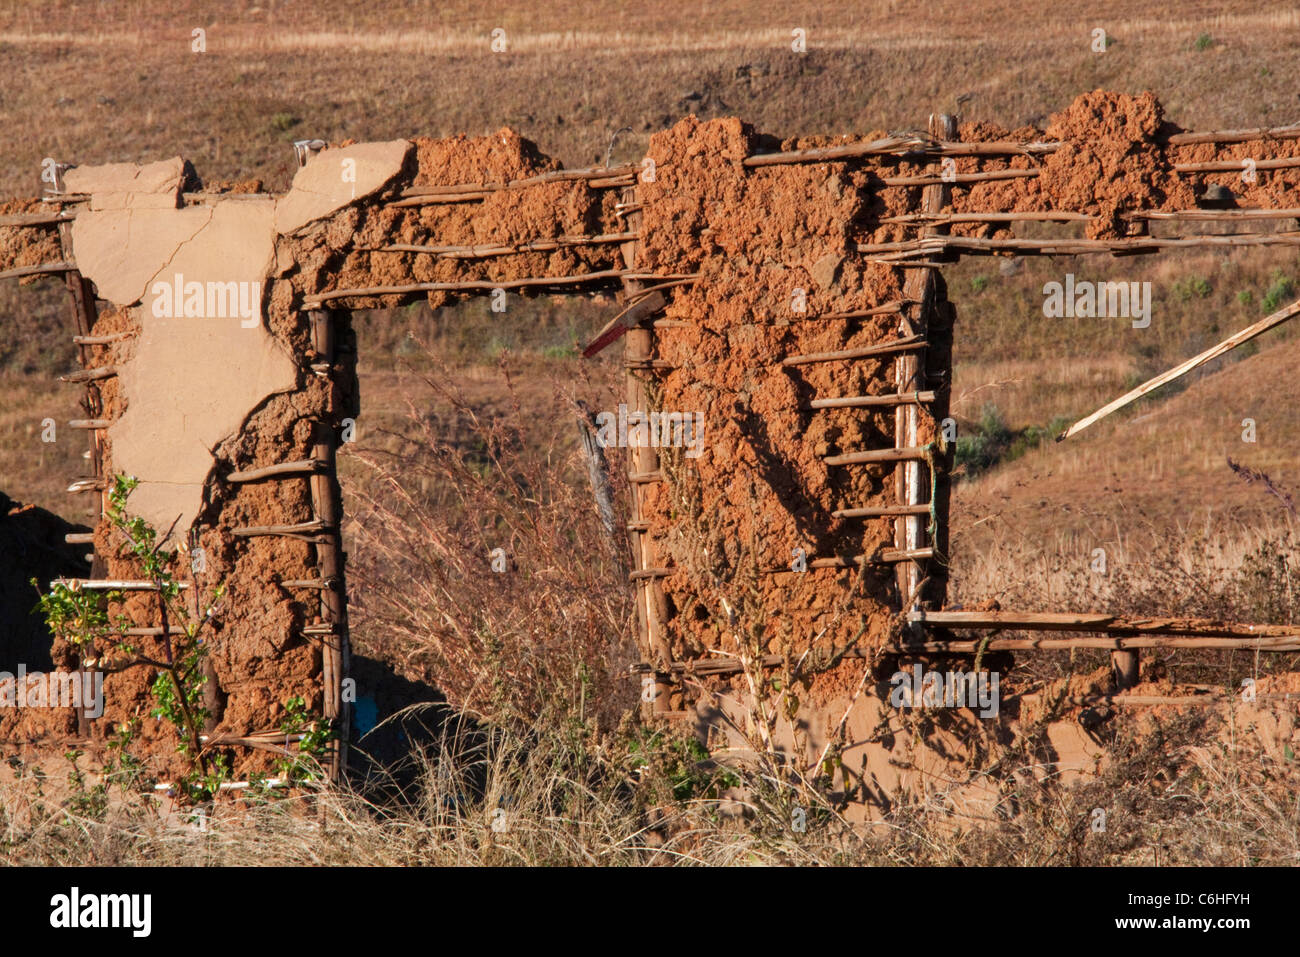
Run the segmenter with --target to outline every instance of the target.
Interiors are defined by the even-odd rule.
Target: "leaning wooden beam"
[[[303,298],[303,308],[311,308],[328,301],[344,298],[402,294],[427,291],[489,291],[499,288],[504,289],[566,285],[613,280],[695,280],[697,275],[660,275],[633,270],[621,270],[613,269],[575,275],[551,277],[536,277],[514,280],[493,280],[450,282],[434,282],[334,290]]]
[[[896,447],[886,449],[861,451],[825,457],[822,461],[831,466],[889,462],[922,461],[928,457],[927,449],[918,447]]]
[[[928,390],[904,393],[866,396],[852,396],[811,400],[806,408],[810,410],[867,407],[889,407],[906,404],[926,404],[935,401],[936,392]]]
[[[1209,349],[1171,369],[1158,375],[1075,423],[1059,435],[1056,440],[1061,441],[1085,429],[1090,425],[1145,395],[1262,334],[1300,314],[1300,299],[1243,329]]]
[[[230,472],[226,477],[226,481],[235,483],[248,482],[281,475],[291,474],[295,475],[314,473],[322,468],[322,464],[314,459],[309,459],[275,464],[259,468]]]
[[[782,367],[792,367],[814,363],[863,358],[875,356],[891,355],[901,352],[924,349],[926,344],[922,336],[915,335],[904,337],[888,342],[867,346],[829,352],[788,357],[782,361]]]
[[[1130,617],[1100,613],[1058,613],[1002,611],[927,611],[919,608],[908,616],[910,621],[940,627],[1001,630],[1008,629],[1046,631],[1089,632],[1125,635],[1156,635],[1257,640],[1280,639],[1300,644],[1300,626],[1289,625],[1243,624],[1197,619],[1159,617]]]
[[[476,259],[523,253],[553,251],[563,248],[618,243],[637,238],[636,234],[625,232],[587,236],[564,236],[548,239],[512,244],[454,245],[433,245],[395,244],[379,247],[373,251],[429,254],[448,259]]]
[[[59,261],[28,266],[22,266],[0,271],[0,279],[15,278],[41,274],[64,273],[75,271],[77,267],[72,263],[64,261]]]

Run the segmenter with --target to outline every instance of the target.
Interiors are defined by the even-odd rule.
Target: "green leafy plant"
[[[122,557],[133,558],[142,579],[150,583],[161,625],[161,658],[142,653],[129,638],[130,617],[109,613],[109,607],[122,599],[121,591],[94,591],[81,588],[78,582],[55,581],[48,592],[41,593],[37,604],[53,634],[75,646],[83,664],[108,674],[148,666],[158,672],[150,686],[154,704],[151,714],[172,724],[179,735],[177,750],[189,760],[188,772],[177,783],[182,794],[194,801],[207,799],[230,773],[224,758],[210,754],[200,739],[209,714],[203,704],[204,664],[208,650],[200,633],[210,623],[226,589],[216,585],[203,608],[195,596],[193,611],[184,605],[184,584],[176,577],[177,551],[164,549],[156,530],[144,519],[127,513],[127,499],[139,483],[134,478],[118,475],[110,492],[106,517],[122,543]],[[124,758],[133,730],[129,725],[117,731],[118,766],[137,778],[141,769],[137,760]]]
[[[293,696],[284,703],[286,717],[281,724],[281,730],[287,735],[300,735],[296,751],[291,755],[278,759],[277,765],[282,777],[292,783],[319,778],[329,742],[334,734],[328,722],[308,710],[304,699],[300,696]]]

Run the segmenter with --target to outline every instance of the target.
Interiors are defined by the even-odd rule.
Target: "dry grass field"
[[[901,806],[886,831],[823,828],[815,841],[792,841],[778,825],[790,798],[750,785],[749,826],[718,818],[721,771],[701,771],[678,741],[629,772],[629,731],[616,720],[628,688],[601,684],[583,628],[616,634],[630,616],[626,595],[612,593],[617,555],[582,550],[595,535],[584,488],[569,402],[576,394],[615,396],[623,373],[614,350],[586,362],[575,351],[611,314],[611,300],[539,297],[499,318],[475,302],[432,312],[425,306],[356,315],[363,408],[357,442],[342,454],[357,649],[412,682],[452,682],[478,713],[517,728],[539,712],[550,718],[488,759],[471,753],[478,794],[513,793],[527,825],[499,840],[485,822],[452,813],[463,783],[421,766],[417,802],[382,820],[351,794],[322,797],[307,817],[273,803],[196,835],[146,803],[51,791],[19,774],[0,803],[0,861],[20,863],[402,863],[1294,863],[1299,859],[1294,757],[1280,762],[1184,713],[1169,715],[1157,734],[1136,720],[1117,734],[1106,776],[1092,784],[1142,812],[1153,829],[1085,843],[1078,823],[1097,795],[1021,776],[1006,791],[1006,813],[949,841],[942,794]],[[1041,124],[1083,90],[1155,91],[1171,120],[1190,130],[1278,125],[1299,121],[1300,13],[1292,3],[1183,3],[1166,10],[1121,0],[1079,7],[1028,2],[658,3],[343,2],[144,0],[13,0],[0,8],[0,196],[36,196],[42,158],[87,164],[184,156],[208,182],[260,179],[268,190],[286,188],[296,166],[290,141],[487,133],[509,125],[569,166],[603,163],[613,135],[612,162],[638,158],[650,135],[686,115],[740,117],[779,137],[920,128],[935,109],[1009,126]],[[1282,493],[1300,494],[1300,384],[1295,330],[1280,329],[1062,444],[1051,432],[1300,295],[1300,256],[1259,249],[1127,259],[968,259],[944,270],[958,313],[953,411],[964,438],[1002,431],[995,461],[967,468],[953,495],[953,601],[1042,609],[1119,610],[1294,623],[1300,559],[1295,508],[1229,469],[1227,459],[1266,473]],[[0,284],[0,492],[80,522],[86,509],[62,490],[82,467],[72,443],[41,444],[41,420],[76,418],[75,389],[55,380],[75,367],[61,286]],[[536,544],[542,601],[520,605],[520,595],[428,591],[418,603],[402,597],[425,547],[461,556],[481,547],[486,526]],[[1114,320],[1044,319],[1041,286],[1070,273],[1153,283],[1153,323],[1145,330]],[[1182,680],[1232,686],[1246,663],[1176,651],[1164,664]],[[511,461],[528,480],[500,486],[472,468],[498,427],[508,430]],[[1104,654],[1042,657],[1025,678],[1045,681],[1103,666]],[[474,662],[419,639],[443,614],[473,638]],[[492,658],[525,630],[533,635],[519,662]],[[427,452],[434,440],[470,452],[453,467]],[[1095,548],[1106,549],[1110,572],[1103,581],[1087,571]],[[790,52],[791,29],[807,30],[808,53]],[[609,708],[593,726],[586,689]],[[1097,27],[1113,41],[1103,55],[1089,48]],[[493,29],[506,30],[507,52],[489,50]],[[206,53],[190,51],[194,29],[205,30]],[[1241,440],[1245,418],[1256,422],[1255,442]],[[520,674],[543,690],[520,696]]]

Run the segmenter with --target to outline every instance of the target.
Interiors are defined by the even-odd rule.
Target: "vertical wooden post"
[[[1139,682],[1139,655],[1137,651],[1129,650],[1111,652],[1112,668],[1117,689],[1122,691],[1134,687]]]
[[[932,326],[942,326],[944,316],[940,316],[941,279],[927,268],[913,270],[904,284],[904,296],[917,303],[904,311],[900,318],[900,335],[928,336]],[[895,470],[895,499],[897,504],[908,506],[929,504],[928,476],[924,463],[914,460],[899,462]],[[927,350],[900,354],[895,361],[896,390],[901,393],[927,389]],[[903,611],[920,607],[921,566],[917,561],[899,562],[896,571],[896,584]],[[925,547],[927,518],[920,515],[903,515],[895,520],[895,547],[902,551]],[[918,446],[921,411],[919,405],[908,403],[897,406],[895,428],[896,448]],[[938,213],[951,202],[951,188],[946,182],[925,187],[922,196],[922,212]],[[930,116],[929,130],[932,137],[949,141],[956,139],[956,121],[951,115],[943,114]],[[922,230],[922,236],[941,235],[948,227],[933,226]]]
[[[90,335],[97,318],[95,301],[90,282],[76,270],[64,273],[64,280],[69,296],[75,334],[81,336]],[[96,419],[102,416],[102,398],[97,383],[90,381],[85,385],[81,406],[88,418]],[[88,432],[91,469],[93,478],[103,478],[102,437],[97,429]],[[77,713],[78,737],[89,737],[91,720],[88,713],[93,709],[93,703],[84,703]],[[60,243],[64,261],[73,262],[70,225],[65,223],[59,226]],[[91,578],[101,578],[105,573],[105,563],[92,546]],[[97,501],[99,506],[90,510],[91,524],[96,526],[103,516],[105,491],[100,491]],[[77,347],[79,363],[84,370],[90,356],[90,347],[83,344]],[[94,670],[83,667],[79,668],[79,674],[93,674]],[[88,687],[84,678],[79,678],[82,688]]]
[[[328,365],[331,384],[329,406],[317,423],[312,458],[320,464],[310,479],[315,517],[327,526],[316,546],[319,571],[323,586],[320,591],[320,613],[323,621],[331,627],[324,639],[324,652],[322,660],[323,706],[324,717],[333,723],[338,735],[330,744],[328,767],[332,779],[339,781],[346,770],[347,744],[350,734],[350,706],[341,696],[349,650],[344,563],[341,536],[341,497],[336,474],[336,444],[334,416],[337,408],[337,385],[334,380],[335,334],[333,310],[317,310],[310,314],[313,348],[320,360]]]
[[[663,624],[667,618],[667,607],[661,584],[657,578],[639,579],[635,587],[640,653],[658,669],[653,686],[653,699],[647,702],[642,694],[643,708],[649,713],[661,713],[671,710],[670,698],[671,686],[666,679],[670,653],[663,635]],[[624,342],[624,357],[626,366],[626,398],[629,416],[636,411],[649,412],[649,397],[645,377],[650,372],[645,367],[653,357],[653,326],[636,326],[626,332]],[[634,481],[630,487],[632,510],[631,536],[632,568],[634,572],[656,567],[657,551],[644,524],[642,505],[646,485]],[[658,471],[661,465],[657,447],[629,447],[628,460],[631,473],[648,473]],[[620,246],[625,268],[634,269],[637,259],[637,241],[628,241]],[[626,219],[626,228],[633,233],[640,229],[641,213],[633,210]],[[624,291],[630,295],[640,292],[644,284],[635,280],[624,280]],[[636,188],[630,187],[622,193],[622,202],[636,203]]]

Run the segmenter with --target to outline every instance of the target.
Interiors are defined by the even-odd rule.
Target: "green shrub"
[[[1195,42],[1195,46],[1198,51],[1204,51],[1213,46],[1213,40],[1209,33],[1201,33]]]
[[[1294,285],[1291,279],[1284,274],[1281,269],[1275,269],[1270,278],[1270,285],[1262,300],[1262,305],[1265,312],[1270,313],[1276,311],[1285,302],[1294,296]]]

